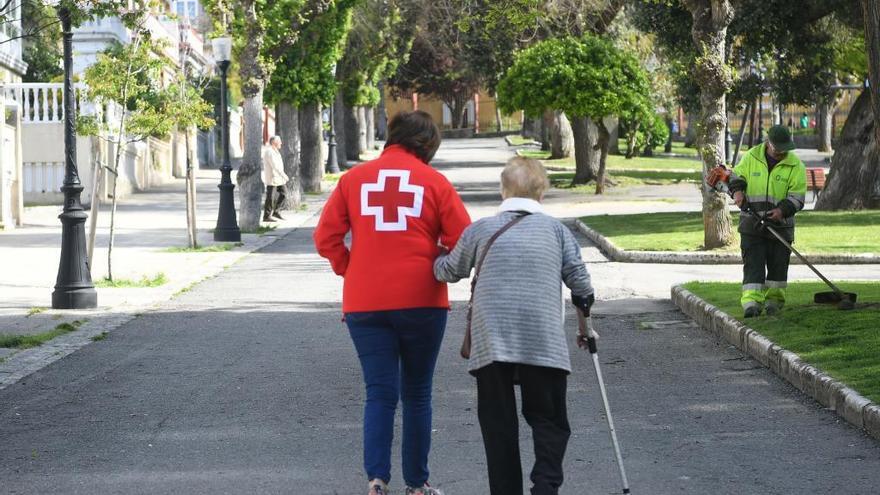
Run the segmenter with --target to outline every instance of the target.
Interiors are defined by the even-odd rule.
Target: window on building
[[[176,2],[175,7],[176,14],[181,17],[196,18],[198,14],[198,3],[194,0],[181,0]]]

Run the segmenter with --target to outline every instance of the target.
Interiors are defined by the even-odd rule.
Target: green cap
[[[768,134],[769,140],[778,151],[790,151],[796,148],[795,144],[792,139],[791,133],[787,127],[782,125],[774,125],[769,129]]]

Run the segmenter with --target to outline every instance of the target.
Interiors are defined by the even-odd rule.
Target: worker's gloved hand
[[[782,223],[784,215],[780,208],[774,208],[767,213],[766,218],[768,220],[775,223]]]
[[[595,297],[592,293],[585,297],[578,296],[574,294],[571,294],[571,297],[573,305],[580,310],[585,317],[590,317],[590,310],[592,306],[595,301]]]
[[[733,199],[737,207],[742,208],[744,208],[743,207],[745,203],[745,197],[742,191],[737,191],[733,193]]]

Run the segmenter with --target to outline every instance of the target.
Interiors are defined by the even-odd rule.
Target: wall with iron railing
[[[18,83],[0,86],[0,96],[20,109],[22,132],[22,178],[24,202],[28,204],[61,204],[63,197],[60,191],[64,178],[64,99],[62,83]],[[121,197],[138,190],[145,190],[172,178],[170,145],[166,141],[151,139],[148,144],[139,143],[128,146],[124,153],[118,176],[113,179],[118,181],[117,194]],[[95,144],[101,146],[104,166],[113,154],[114,146],[102,139],[78,136],[76,157],[81,181],[85,189],[83,195],[84,200],[90,197],[97,158]],[[75,84],[77,114],[96,115],[103,122],[115,122],[120,114],[119,105],[96,105],[87,99],[85,84]],[[109,189],[106,182],[99,192],[99,199],[107,199]]]

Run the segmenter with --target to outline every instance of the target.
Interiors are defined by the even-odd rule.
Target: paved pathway
[[[360,470],[360,425],[362,391],[359,367],[339,314],[340,281],[313,252],[309,224],[239,262],[222,274],[112,332],[107,339],[88,346],[0,392],[0,493],[261,493],[358,494],[364,484]],[[597,306],[601,358],[635,494],[797,494],[872,494],[880,484],[880,451],[878,445],[746,357],[693,327],[655,288],[671,283],[666,274],[643,290],[647,269],[608,263],[590,263],[601,294],[615,298]],[[486,494],[483,451],[476,422],[474,385],[457,353],[463,325],[466,282],[453,288],[455,302],[436,378],[433,480],[450,494]],[[616,493],[618,482],[592,372],[586,355],[572,351],[576,369],[570,379],[570,413],[574,432],[566,462],[568,480],[561,493]],[[483,175],[474,175],[468,197],[475,215],[490,213],[498,159],[506,152],[486,150],[492,141],[466,141],[445,145],[442,168],[455,180],[474,171],[454,162],[486,155]],[[644,322],[676,322],[645,331]],[[393,486],[400,487],[399,468],[395,468]]]

